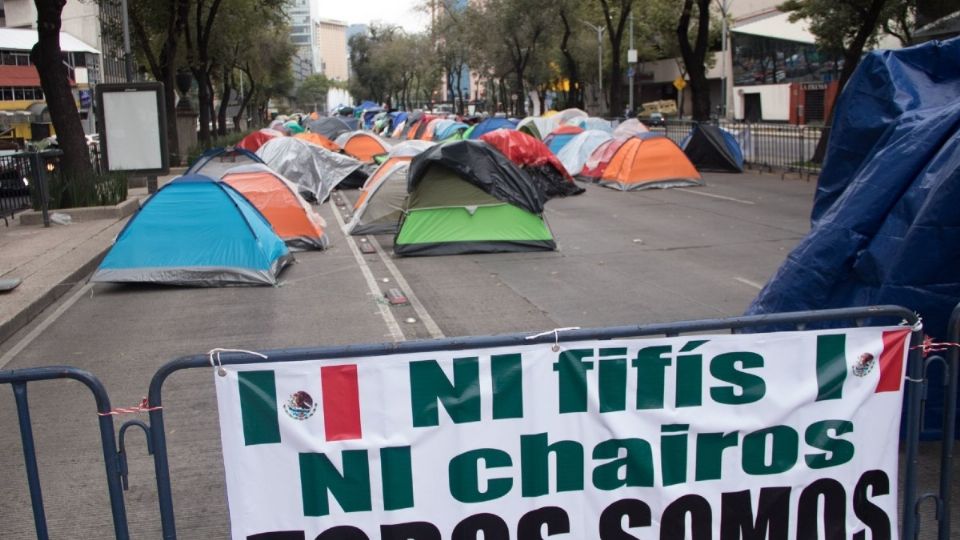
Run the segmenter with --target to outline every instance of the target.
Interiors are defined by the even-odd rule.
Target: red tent
[[[481,136],[479,139],[496,148],[511,161],[522,168],[541,185],[547,197],[575,195],[584,192],[583,188],[577,186],[573,179],[559,160],[542,141],[521,131],[504,129],[498,129]]]
[[[245,149],[251,152],[255,152],[264,144],[268,141],[276,137],[283,136],[281,132],[268,128],[264,128],[249,134],[240,141],[236,146],[237,147]]]

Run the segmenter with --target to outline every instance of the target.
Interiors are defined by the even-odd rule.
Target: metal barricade
[[[124,467],[115,445],[115,434],[109,398],[103,384],[91,373],[71,367],[62,366],[0,371],[0,384],[11,384],[15,396],[26,471],[37,538],[43,540],[49,538],[39,473],[27,394],[27,383],[60,379],[73,379],[87,386],[95,398],[104,461],[115,535],[118,540],[126,540],[129,536],[121,481]]]
[[[269,356],[268,362],[277,363],[322,359],[352,358],[520,345],[525,344],[656,336],[672,337],[689,333],[724,331],[738,333],[772,328],[802,330],[815,323],[850,324],[856,326],[887,324],[903,321],[915,328],[919,318],[906,308],[891,306],[841,309],[645,325],[566,331],[559,335],[549,333],[532,339],[528,333],[480,337],[469,337],[309,349],[292,349],[262,352]],[[211,367],[210,358],[205,354],[174,360],[157,371],[151,381],[148,397],[148,406],[153,409],[150,413],[150,438],[153,443],[157,489],[164,539],[171,540],[177,538],[162,406],[163,385],[169,376],[181,370]],[[921,402],[921,385],[924,369],[922,354],[918,347],[923,341],[922,331],[914,330],[911,337],[911,349],[908,360],[906,393],[904,419],[906,426],[905,449],[906,466],[904,487],[901,495],[904,508],[918,508],[917,479]],[[235,365],[264,362],[262,358],[246,354],[224,353],[219,357],[222,365]],[[915,538],[918,530],[918,513],[904,511],[902,523],[902,538]],[[940,519],[941,534],[949,535],[949,521]],[[943,500],[942,495],[924,495]]]
[[[951,346],[944,355],[924,356],[925,348],[918,315],[905,308],[896,306],[878,306],[768,315],[588,329],[576,329],[532,336],[528,333],[316,348],[307,348],[264,351],[270,360],[248,354],[225,352],[219,356],[219,364],[236,365],[265,362],[279,363],[309,360],[367,357],[574,341],[663,336],[669,337],[706,332],[744,333],[777,330],[803,330],[813,325],[860,327],[905,323],[913,328],[906,371],[903,450],[905,467],[903,475],[901,539],[917,539],[920,528],[920,506],[932,501],[937,511],[938,540],[950,539],[951,469],[955,430],[960,348]],[[141,427],[147,434],[147,452],[153,455],[163,539],[177,539],[162,400],[163,385],[172,374],[188,369],[211,368],[209,355],[196,355],[171,361],[160,368],[152,377],[146,404],[138,411],[149,411],[149,425],[139,420],[127,421],[119,430],[119,451],[108,396],[101,382],[88,372],[68,367],[53,367],[0,371],[0,384],[11,384],[16,398],[26,469],[38,539],[48,537],[31,422],[26,394],[28,382],[69,378],[85,383],[95,397],[104,460],[116,538],[127,540],[128,531],[122,490],[126,488],[126,457],[124,449],[124,432],[131,427]],[[925,373],[929,366],[940,362],[946,367],[945,387],[947,394],[941,454],[939,492],[918,494],[919,439],[926,385]],[[955,344],[960,343],[960,309],[959,305],[951,317],[949,339]]]

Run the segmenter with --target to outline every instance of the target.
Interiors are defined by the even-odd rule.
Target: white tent
[[[598,146],[612,138],[610,134],[606,132],[598,130],[587,130],[577,135],[566,144],[557,156],[569,174],[575,176],[579,174],[583,168],[586,161]]]

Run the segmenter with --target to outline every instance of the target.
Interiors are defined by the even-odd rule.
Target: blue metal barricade
[[[47,524],[41,488],[27,393],[28,383],[58,379],[72,379],[80,382],[87,386],[95,398],[104,461],[113,520],[115,537],[119,540],[125,540],[129,537],[124,500],[121,485],[121,460],[116,448],[114,426],[109,397],[102,383],[91,373],[71,367],[45,367],[0,371],[0,384],[11,384],[16,402],[25,466],[29,488],[37,538],[43,540],[48,538]]]
[[[597,340],[651,336],[673,336],[703,332],[729,331],[735,333],[771,328],[801,330],[817,323],[863,326],[903,322],[917,328],[918,316],[908,309],[895,306],[841,309],[632,326],[570,330],[558,335],[550,333],[531,339],[529,333],[479,337],[469,337],[349,346],[260,351],[270,357],[267,362],[278,363],[308,360],[367,357],[393,354],[444,351],[584,340]],[[167,378],[178,370],[211,367],[209,355],[198,355],[174,360],[159,369],[151,381],[147,404],[154,409],[150,413],[150,427],[153,444],[158,497],[164,538],[170,540],[177,538],[164,428],[162,404],[162,387]],[[906,426],[904,487],[901,494],[904,508],[916,509],[919,503],[917,475],[922,387],[924,364],[920,347],[923,340],[922,330],[913,330],[911,337],[911,350],[908,357],[907,378],[904,420]],[[918,514],[914,511],[905,511],[902,520],[902,539],[916,538],[919,529]],[[264,362],[261,357],[237,353],[225,353],[220,356],[221,365],[234,365]],[[942,534],[949,535],[949,521],[941,518],[938,524]],[[943,494],[926,496],[943,501]]]
[[[735,333],[766,331],[772,328],[802,330],[818,324],[834,326],[870,326],[903,323],[913,327],[906,374],[903,449],[905,468],[903,473],[901,539],[917,539],[920,528],[920,505],[931,500],[936,508],[938,540],[950,539],[951,469],[955,430],[960,350],[956,347],[944,349],[941,354],[924,357],[923,336],[917,315],[905,308],[894,306],[865,307],[855,308],[591,329],[577,329],[531,337],[528,333],[316,348],[306,348],[265,351],[270,360],[247,354],[226,352],[219,356],[219,364],[234,365],[264,362],[277,363],[324,359],[369,357],[408,353],[419,353],[585,340],[600,340],[654,336],[672,337],[687,334],[724,331]],[[136,426],[147,432],[147,451],[153,454],[163,539],[177,539],[162,403],[163,385],[171,374],[187,369],[210,368],[211,362],[209,355],[197,355],[171,361],[156,372],[151,381],[146,406],[140,411],[149,411],[149,424],[136,420],[128,421],[120,428],[118,452],[109,399],[101,383],[91,373],[68,367],[35,368],[0,372],[0,384],[12,384],[16,398],[28,480],[38,538],[48,538],[26,392],[27,382],[67,378],[83,382],[95,396],[116,538],[126,540],[128,535],[123,494],[126,472],[123,436],[128,427]],[[919,438],[923,412],[926,368],[936,362],[945,365],[947,399],[941,452],[939,492],[918,494]],[[959,305],[950,322],[950,342],[960,343],[960,309]]]

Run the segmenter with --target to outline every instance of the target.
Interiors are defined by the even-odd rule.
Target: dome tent
[[[231,187],[202,175],[182,176],[166,185],[144,203],[143,207],[129,221],[92,277],[92,282],[143,283],[194,286],[261,285],[276,285],[281,271],[293,258],[283,241],[275,233],[268,222],[247,199]]]
[[[566,171],[563,165],[553,154],[544,143],[529,135],[520,131],[500,129],[481,136],[481,140],[493,146],[530,176],[542,192],[544,201],[559,196],[564,197],[584,193],[584,189],[576,184],[573,179]]]
[[[237,147],[219,147],[206,150],[189,169],[185,172],[183,176],[202,174],[215,179],[219,178],[228,170],[237,166],[265,163],[258,155],[248,150]]]
[[[360,170],[362,163],[354,158],[342,154],[331,152],[323,148],[294,137],[272,139],[258,150],[257,155],[269,166],[284,177],[296,183],[300,192],[309,200],[313,199],[322,203],[327,197],[332,189],[352,175],[360,174],[366,177]]]
[[[615,138],[598,146],[585,165],[581,176],[592,180],[606,187],[626,191],[645,189],[703,185],[702,177],[675,143],[666,137],[649,133],[623,138]]]
[[[466,140],[436,146],[414,158],[410,166],[407,185],[408,201],[406,210],[394,243],[396,255],[435,255],[554,250],[556,246],[552,234],[542,216],[543,209],[542,194],[527,175],[491,146],[481,141]]]
[[[406,198],[407,177],[410,161],[402,159],[395,159],[382,165],[371,176],[362,189],[361,194],[354,207],[354,212],[345,230],[352,235],[379,234],[396,234],[402,216]]]
[[[679,144],[690,160],[699,170],[706,171],[742,173],[744,166],[744,157],[739,145],[732,134],[714,125],[697,123],[694,126],[690,134]]]
[[[268,221],[276,232],[291,249],[299,250],[312,249],[325,249],[328,245],[328,240],[324,232],[325,222],[297,192],[297,186],[281,176],[265,165],[260,164],[237,167],[226,172],[221,180],[241,193]]]

